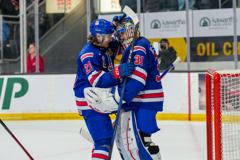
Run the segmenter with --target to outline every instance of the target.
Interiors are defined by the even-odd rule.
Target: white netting
[[[217,72],[220,73],[220,98],[221,110],[222,132],[221,138],[222,140],[222,156],[223,160],[240,160],[240,77],[239,70],[237,73],[236,71],[232,72],[228,72],[224,71],[226,72]]]

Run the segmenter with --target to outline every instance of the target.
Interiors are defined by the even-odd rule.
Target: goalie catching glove
[[[84,89],[84,95],[88,103],[89,107],[97,112],[102,113],[111,113],[117,110],[120,98],[117,88],[118,87],[106,88],[88,87]]]

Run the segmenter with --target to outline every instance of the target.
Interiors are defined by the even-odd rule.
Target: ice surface
[[[91,144],[79,135],[79,131],[80,127],[85,126],[84,122],[80,120],[68,120],[64,121],[5,121],[5,123],[11,130],[32,156],[36,160],[91,160],[91,154],[92,144]],[[153,136],[153,140],[158,144],[159,144],[163,160],[206,160],[206,131],[204,122],[191,122],[183,121],[185,122],[173,121],[159,121],[158,124],[161,129],[158,133]],[[5,130],[1,125],[0,128],[0,160],[27,160],[29,159],[23,151]],[[115,160],[120,160],[120,156],[114,147],[113,156]]]

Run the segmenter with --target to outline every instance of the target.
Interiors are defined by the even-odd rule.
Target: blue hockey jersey
[[[158,67],[157,57],[154,49],[148,40],[143,37],[139,37],[135,42],[133,51],[131,55],[131,61],[136,65],[135,69],[132,74],[127,80],[126,86],[123,99],[127,102],[128,106],[132,108],[140,107],[162,111],[164,95],[160,78]],[[122,59],[122,63],[126,63],[128,61],[131,47],[130,45],[125,51]],[[119,87],[119,93],[121,93],[121,87]]]
[[[89,106],[84,98],[84,88],[89,87],[94,87],[107,88],[112,87],[119,84],[120,82],[119,80],[114,78],[112,74],[108,71],[112,70],[114,66],[113,62],[118,46],[117,42],[111,42],[110,47],[112,48],[107,50],[107,49],[96,46],[89,42],[85,46],[81,51],[78,56],[77,61],[77,72],[74,87],[74,91],[76,100],[76,104],[78,108],[79,111],[84,110],[90,110]],[[114,52],[112,53],[108,53],[108,54],[105,52]]]

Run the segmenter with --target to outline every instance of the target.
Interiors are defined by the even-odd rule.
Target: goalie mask
[[[113,18],[113,21],[116,26],[116,28],[117,36],[118,36],[120,40],[123,45],[123,46],[127,47],[133,40],[135,35],[135,26],[133,21],[130,17],[126,17],[126,15],[121,15],[123,16],[117,16]],[[137,33],[139,33],[138,30]]]

